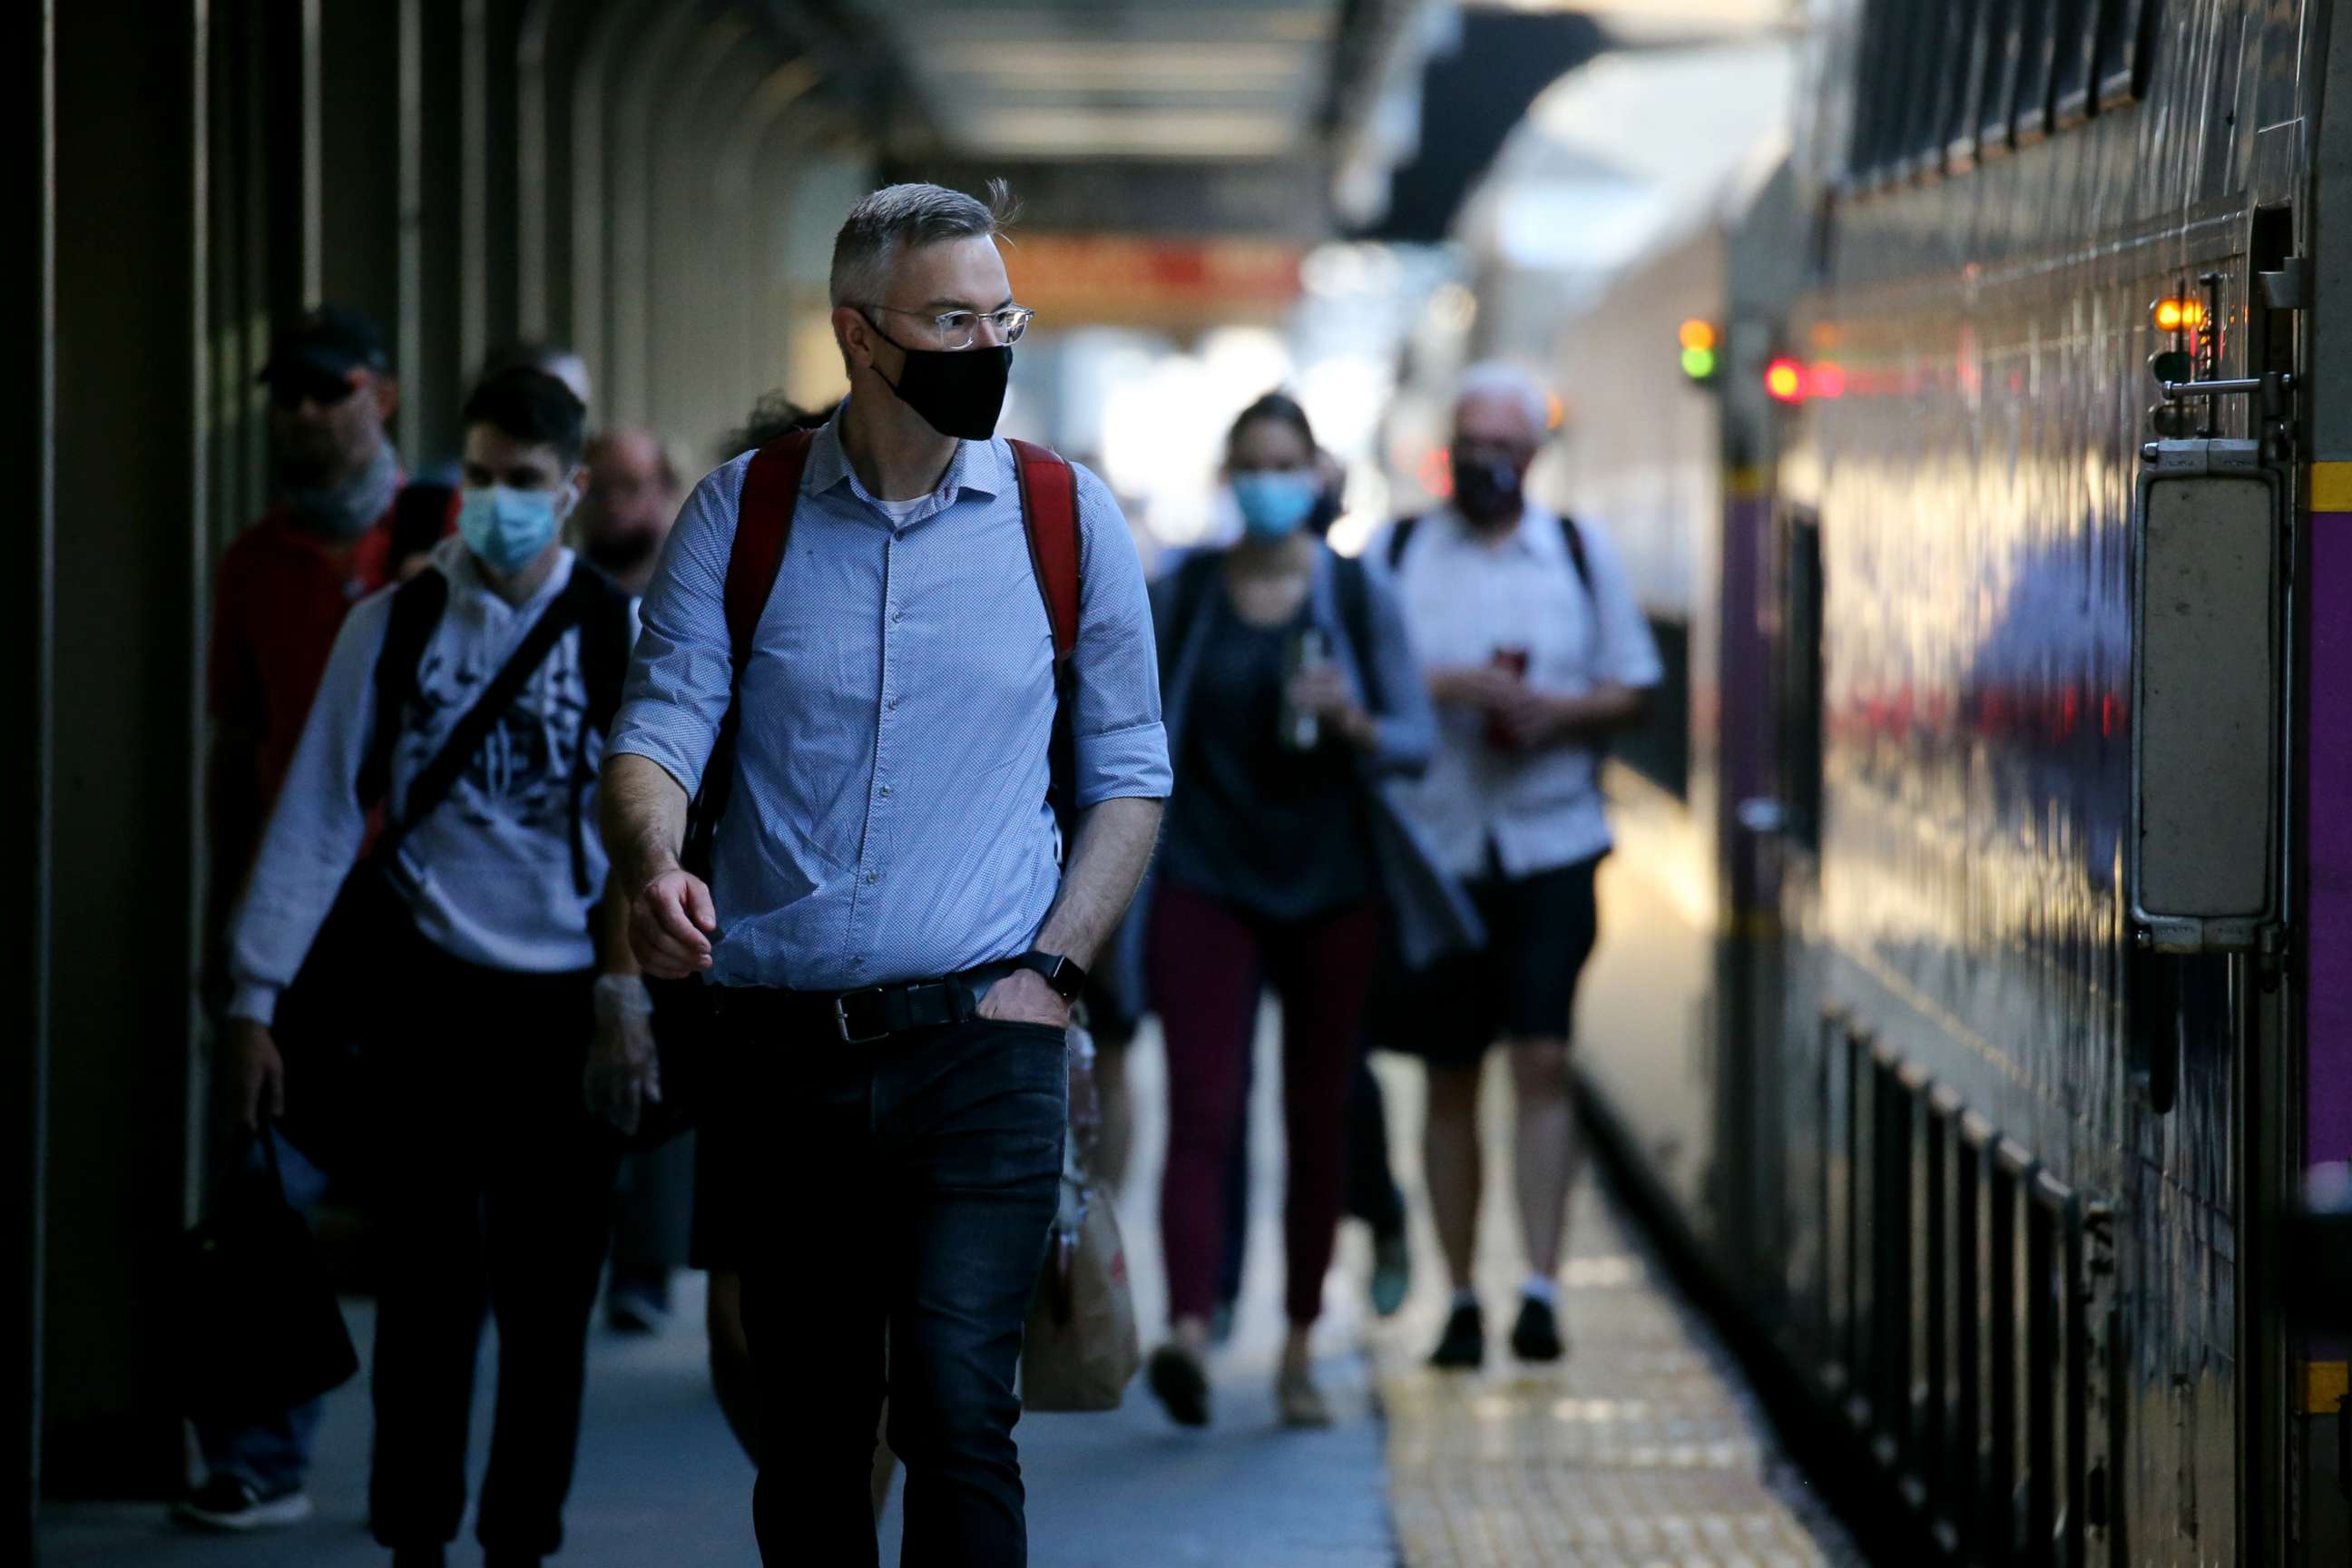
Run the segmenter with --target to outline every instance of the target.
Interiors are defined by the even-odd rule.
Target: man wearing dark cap
[[[209,680],[213,736],[210,772],[212,990],[221,1001],[228,921],[344,616],[353,604],[388,581],[396,503],[404,476],[385,429],[399,396],[373,323],[355,310],[329,305],[310,311],[279,333],[260,377],[268,389],[279,501],[229,548],[217,580]],[[175,1510],[183,1522],[237,1531],[297,1522],[311,1511],[303,1488],[319,1411],[315,1403],[245,1426],[197,1426],[209,1478]],[[297,1200],[319,1184],[309,1163],[280,1141],[281,1163]],[[241,1081],[244,1063],[223,1061],[225,1079]]]

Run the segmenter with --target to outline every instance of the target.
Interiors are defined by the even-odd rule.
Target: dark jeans
[[[907,1468],[902,1564],[1015,1568],[1026,1562],[1024,1494],[1013,1430],[1020,1412],[1013,1375],[1057,1198],[1067,1112],[1067,1053],[1060,1029],[981,1020],[852,1047],[824,1038],[734,1038],[721,1116],[705,1121],[702,1137],[724,1141],[704,1171],[732,1184],[742,1258],[742,1312],[755,1363],[762,1431],[792,1435],[761,1462],[754,1510],[763,1562],[770,1564],[877,1564],[869,1481],[887,1346],[888,1441]]]
[[[603,1261],[619,1142],[583,1109],[581,1080],[593,1023],[589,974],[518,974],[465,965],[422,944],[398,972],[406,1003],[370,1052],[370,1072],[395,1155],[374,1185],[383,1251],[373,1382],[376,1427],[370,1502],[375,1539],[394,1550],[453,1542],[466,1509],[468,1430],[478,1344],[486,1310],[499,1327],[495,1420],[476,1530],[488,1551],[533,1557],[555,1552],[573,1469],[583,1388],[587,1327]]]

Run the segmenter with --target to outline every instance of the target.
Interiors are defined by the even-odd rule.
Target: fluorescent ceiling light
[[[1293,113],[1135,110],[1109,111],[1097,109],[990,108],[958,119],[955,140],[980,150],[1003,154],[1023,153],[1073,156],[1271,156],[1293,150],[1297,137],[1297,121]]]

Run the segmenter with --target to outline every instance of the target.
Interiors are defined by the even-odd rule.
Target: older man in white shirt
[[[1394,574],[1440,720],[1440,747],[1425,776],[1398,786],[1401,804],[1447,869],[1464,880],[1488,931],[1485,947],[1416,974],[1392,1038],[1425,1059],[1430,1090],[1424,1155],[1433,1206],[1455,1295],[1433,1365],[1475,1368],[1485,1357],[1484,1321],[1471,1281],[1482,1168],[1475,1113],[1484,1053],[1497,1041],[1507,1049],[1517,1092],[1517,1191],[1530,1268],[1511,1344],[1522,1360],[1549,1361],[1563,1353],[1555,1284],[1575,1156],[1568,1058],[1576,978],[1596,939],[1595,870],[1612,842],[1596,774],[1603,737],[1637,720],[1662,672],[1655,647],[1610,541],[1596,528],[1542,510],[1525,499],[1522,485],[1549,426],[1547,397],[1516,367],[1486,363],[1465,374],[1454,416],[1453,505],[1394,526],[1368,552]]]

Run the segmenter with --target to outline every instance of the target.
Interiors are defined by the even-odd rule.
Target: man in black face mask
[[[649,430],[623,427],[601,433],[589,443],[584,458],[591,483],[578,514],[579,543],[586,557],[633,598],[642,595],[652,576],[661,546],[676,519],[679,499],[677,477],[661,441]]]
[[[1466,1369],[1483,1361],[1486,1334],[1472,1279],[1479,1195],[1478,1085],[1485,1051],[1496,1043],[1507,1048],[1515,1088],[1517,1207],[1531,1266],[1510,1340],[1519,1359],[1549,1362],[1564,1353],[1555,1277],[1576,1161],[1568,1063],[1576,978],[1597,937],[1595,873],[1612,841],[1597,779],[1598,749],[1609,732],[1637,721],[1662,672],[1654,641],[1608,535],[1590,522],[1545,510],[1524,495],[1524,480],[1552,418],[1548,398],[1523,372],[1496,362],[1466,372],[1456,406],[1451,459],[1454,505],[1395,528],[1369,552],[1393,572],[1440,719],[1440,747],[1424,776],[1399,785],[1399,802],[1441,865],[1465,883],[1487,934],[1483,951],[1444,960],[1412,979],[1388,1035],[1428,1064],[1425,1175],[1455,1298],[1433,1364]]]
[[[754,1519],[765,1562],[872,1567],[877,1553],[868,1481],[888,1338],[888,1439],[906,1466],[905,1562],[1013,1568],[1027,1560],[1013,1369],[1061,1191],[1070,1005],[1141,876],[1171,782],[1148,598],[1132,538],[1108,488],[1083,468],[994,437],[1013,345],[1026,328],[995,240],[1005,205],[930,185],[901,184],[859,201],[836,235],[829,289],[850,395],[824,425],[721,465],[690,496],[646,595],[627,698],[614,724],[600,790],[618,885],[632,891],[630,945],[655,979],[698,976],[720,988],[711,1081],[701,1097],[706,1205],[722,1194],[763,1431],[791,1436],[762,1449]],[[730,787],[698,866],[688,866],[688,803],[709,773]],[[1058,773],[1071,824],[1066,839],[1048,801]],[[732,766],[712,763],[731,710]]]

